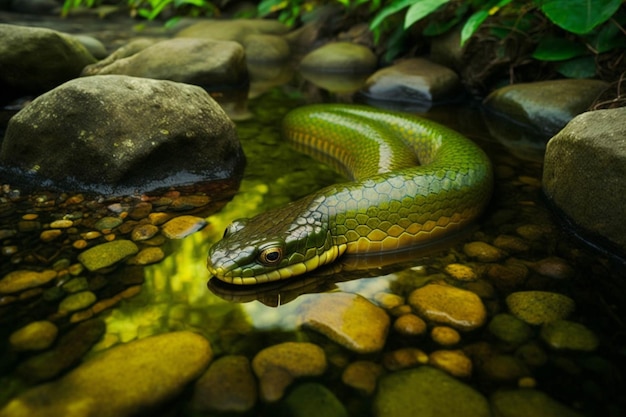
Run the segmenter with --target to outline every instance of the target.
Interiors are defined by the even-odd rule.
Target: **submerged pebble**
[[[367,395],[371,395],[376,389],[378,379],[382,374],[384,370],[382,366],[375,362],[363,360],[360,360],[349,364],[342,373],[342,379],[343,383]]]
[[[585,326],[581,324],[566,320],[558,320],[544,324],[541,329],[540,336],[545,343],[552,348],[558,350],[565,349],[583,351],[593,351],[598,347],[599,341],[596,335]]]
[[[486,309],[480,298],[472,292],[454,287],[445,285],[435,284],[429,284],[413,291],[409,297],[409,303],[421,316],[434,323],[445,324],[460,330],[472,330],[481,326],[486,321]]]
[[[429,364],[437,368],[442,370],[451,375],[460,378],[467,378],[471,376],[472,372],[472,361],[465,354],[462,350],[435,350],[429,356]]]
[[[53,270],[45,270],[40,272],[28,270],[16,270],[5,275],[0,281],[0,294],[10,294],[22,291],[28,289],[44,285],[57,277],[57,272]]]
[[[575,307],[574,301],[570,298],[562,294],[542,291],[523,291],[510,294],[505,301],[511,313],[522,320],[529,324],[537,325],[561,319],[567,318],[573,311]]]
[[[200,412],[232,412],[243,413],[253,408],[257,400],[257,384],[247,357],[236,355],[228,355],[215,360],[201,378],[195,383],[193,396],[191,403],[194,410]]]
[[[285,342],[261,350],[252,360],[252,369],[259,380],[261,397],[264,401],[273,402],[282,398],[286,389],[295,379],[300,377],[320,375],[326,371],[327,366],[326,355],[320,347],[311,343],[301,342]]]
[[[496,262],[500,260],[506,256],[506,253],[500,249],[489,244],[484,242],[478,241],[474,241],[476,242],[471,242],[464,245],[463,250],[466,255],[477,260],[481,262]]]
[[[375,305],[360,295],[340,292],[304,296],[307,300],[301,304],[299,317],[302,324],[325,335],[346,348],[359,353],[369,353],[381,350],[386,342],[386,338],[390,323],[390,319],[387,313],[381,308]]]
[[[78,259],[89,271],[94,271],[113,265],[129,256],[136,254],[139,250],[136,244],[128,240],[124,240],[120,239],[98,245],[86,250],[78,255]]]
[[[36,321],[29,324],[12,333],[9,338],[9,341],[13,349],[19,351],[32,351],[48,349],[56,339],[58,332],[58,328],[54,323],[45,320],[43,321]]]
[[[373,403],[373,413],[375,417],[437,416],[489,417],[492,415],[487,400],[476,390],[444,372],[428,366],[391,373],[382,377],[379,382],[379,387]]]

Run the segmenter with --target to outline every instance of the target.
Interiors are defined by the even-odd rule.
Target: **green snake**
[[[366,106],[339,104],[322,104],[301,107],[289,112],[283,120],[283,136],[298,150],[304,152],[344,173],[351,181],[328,186],[301,199],[250,218],[236,220],[228,226],[222,239],[210,248],[207,264],[210,273],[219,280],[238,285],[256,284],[285,279],[309,272],[346,254],[359,254],[398,250],[428,243],[457,231],[476,219],[489,201],[493,183],[491,163],[484,152],[471,141],[455,131],[428,120],[402,113],[374,109]]]

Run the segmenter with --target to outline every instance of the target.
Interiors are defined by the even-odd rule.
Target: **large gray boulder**
[[[162,41],[154,43],[140,39],[114,52],[106,59],[85,68],[82,75],[102,75],[113,74],[174,81],[201,86],[210,91],[218,87],[230,86],[231,88],[243,86],[247,88],[247,72],[245,56],[242,46],[235,42],[200,39],[181,38]]]
[[[234,125],[217,103],[202,88],[180,83],[115,75],[103,75],[72,80],[37,98],[10,120],[0,152],[0,169],[30,173],[30,180],[39,183],[49,180],[59,187],[66,189],[92,190],[106,194],[133,191],[145,191],[184,183],[226,178],[240,173],[244,160]]]
[[[37,94],[47,91],[79,75],[85,66],[94,63],[96,60],[81,43],[72,36],[48,29],[21,26],[6,24],[0,24],[0,92],[0,103],[22,95]]]
[[[287,40],[284,36],[290,29],[279,21],[260,19],[236,19],[234,20],[204,20],[183,29],[176,36],[180,38],[191,38],[215,40],[232,41],[239,43],[245,48],[246,57],[249,62],[264,63],[275,63],[287,60],[290,55],[290,48]]]
[[[626,254],[626,222],[624,218],[626,203],[626,108],[618,108],[584,113],[575,118],[561,131],[549,141],[546,151],[543,179],[543,189],[547,198],[571,220],[591,237],[601,236],[616,245]]]

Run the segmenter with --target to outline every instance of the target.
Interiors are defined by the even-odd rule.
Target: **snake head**
[[[236,220],[226,229],[223,239],[210,248],[207,263],[207,268],[214,277],[226,282],[236,284],[254,284],[281,279],[279,270],[286,265],[285,252],[286,245],[284,240],[277,238],[255,239],[249,239],[244,231],[240,237],[239,232],[243,230],[247,220]]]
[[[305,273],[334,260],[345,250],[345,245],[337,247],[328,229],[327,222],[316,204],[317,210],[313,213],[305,209],[309,206],[303,202],[294,202],[249,219],[239,219],[230,224],[225,231],[223,239],[210,248],[207,261],[207,267],[210,273],[219,280],[232,284],[247,285],[281,280]]]

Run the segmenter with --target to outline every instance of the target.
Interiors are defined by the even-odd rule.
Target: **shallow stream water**
[[[412,290],[428,282],[444,282],[473,291],[481,296],[490,317],[507,310],[505,297],[515,291],[538,290],[566,294],[574,300],[577,309],[568,319],[583,324],[595,333],[601,344],[592,352],[552,350],[544,346],[547,358],[541,365],[517,376],[498,378],[477,374],[463,380],[487,396],[501,387],[517,387],[521,376],[530,377],[531,385],[585,416],[616,416],[625,410],[623,401],[625,340],[623,317],[623,272],[617,262],[582,245],[562,229],[542,200],[540,150],[505,145],[491,136],[478,106],[462,105],[437,108],[425,114],[464,133],[486,150],[494,164],[496,183],[493,199],[484,216],[462,236],[438,246],[409,254],[397,264],[370,266],[367,270],[348,262],[341,265],[342,271],[332,268],[286,285],[234,290],[215,283],[207,285],[210,278],[205,266],[208,248],[221,237],[226,226],[236,218],[249,217],[302,196],[343,178],[328,168],[292,150],[282,142],[279,130],[280,120],[291,108],[313,101],[346,101],[346,96],[326,93],[302,94],[303,87],[282,86],[270,90],[249,102],[250,119],[237,122],[237,128],[247,159],[247,166],[238,192],[219,212],[208,217],[208,227],[181,240],[168,242],[168,256],[159,263],[143,268],[144,281],[140,293],[99,314],[106,324],[106,333],[87,355],[87,359],[105,348],[152,335],[185,329],[201,333],[210,340],[215,355],[242,354],[251,358],[262,348],[285,341],[310,341],[324,347],[331,366],[319,381],[331,389],[352,415],[368,416],[371,398],[355,392],[341,382],[341,369],[360,358],[383,364],[386,355],[405,347],[416,347],[428,353],[436,349],[429,336],[412,337],[390,330],[384,349],[381,353],[361,355],[344,348],[313,330],[300,327],[299,310],[306,293],[331,292],[356,293],[387,309],[393,321],[398,312],[385,304],[390,294],[404,300]],[[528,247],[493,261],[480,261],[464,252],[464,244],[474,241],[492,242],[502,235],[520,237]],[[514,354],[496,342],[485,327],[464,334],[455,348],[470,351],[478,346],[490,346],[500,354]],[[466,265],[476,272],[478,279],[460,283],[444,271],[448,264]],[[498,264],[506,268],[523,263],[527,271],[520,279],[496,272]],[[177,415],[185,409],[188,396],[182,395],[163,411],[164,415]],[[250,414],[261,415],[267,407],[260,402]],[[542,345],[537,327],[531,340]],[[517,157],[531,154],[527,160]]]

